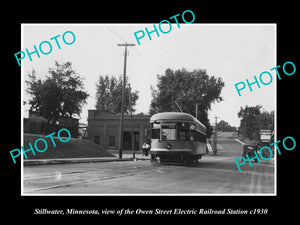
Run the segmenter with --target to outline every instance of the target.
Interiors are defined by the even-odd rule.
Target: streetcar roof
[[[179,121],[194,122],[199,125],[205,128],[205,126],[199,121],[194,117],[191,115],[186,113],[176,112],[162,112],[164,113],[159,113],[155,114],[150,118],[150,122],[161,121]]]

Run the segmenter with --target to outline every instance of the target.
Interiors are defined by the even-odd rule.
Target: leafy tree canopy
[[[217,131],[229,132],[230,131],[236,131],[236,128],[232,126],[227,122],[223,120],[222,120],[218,122],[217,125]]]
[[[152,99],[149,112],[151,115],[160,112],[175,111],[179,111],[176,107],[176,102],[182,110],[182,111],[196,116],[196,105],[198,105],[198,118],[207,128],[208,137],[211,133],[211,128],[209,123],[207,111],[211,108],[211,103],[222,101],[222,97],[220,96],[222,88],[224,87],[224,83],[221,78],[217,78],[214,76],[208,76],[206,69],[200,69],[189,71],[183,68],[184,69],[176,70],[167,69],[163,75],[157,75],[158,83],[156,89],[151,86],[152,94]]]
[[[30,110],[37,112],[42,116],[50,120],[57,121],[61,117],[71,117],[74,115],[80,116],[81,110],[83,105],[86,104],[86,100],[89,96],[87,92],[84,91],[83,81],[79,74],[72,68],[72,63],[68,62],[61,64],[55,61],[55,67],[49,69],[49,76],[46,76],[46,80],[36,79],[36,72],[33,70],[31,74],[28,74],[30,80],[26,81],[27,87],[27,92],[32,96],[28,103],[30,104]]]
[[[122,112],[121,111],[122,93],[122,75],[118,78],[117,78],[113,76],[107,76],[109,75],[101,76],[100,74],[98,82],[96,84],[96,109],[103,109],[118,113]],[[134,107],[136,104],[137,99],[138,101],[138,91],[131,91],[128,85],[126,85],[125,88],[125,93],[124,112],[126,113],[130,113],[130,104],[128,103],[131,103],[131,109],[133,113],[135,111]]]
[[[242,136],[242,138],[245,138],[250,140],[257,141],[261,138],[260,137],[259,131],[262,130],[269,130],[273,131],[274,129],[274,111],[269,112],[265,111],[261,112],[261,110],[262,106],[258,105],[254,106],[250,106],[246,105],[245,108],[241,107],[239,112],[238,113],[238,117],[241,118],[240,129],[239,127],[239,132]]]

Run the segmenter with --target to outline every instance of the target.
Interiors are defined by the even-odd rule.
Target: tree
[[[257,116],[256,117],[258,121],[259,128],[262,130],[269,130],[273,131],[274,129],[274,111],[269,112],[265,111],[262,112]]]
[[[221,96],[220,96],[222,88],[224,87],[224,83],[221,78],[217,78],[213,76],[209,76],[206,70],[202,69],[194,70],[190,72],[183,68],[183,69],[174,71],[170,69],[166,70],[164,75],[157,75],[158,80],[157,89],[151,87],[152,95],[152,99],[149,112],[151,115],[159,112],[176,111],[176,102],[182,110],[182,111],[196,116],[196,105],[198,105],[198,114],[197,119],[201,121],[207,128],[207,133],[209,137],[212,131],[209,123],[207,111],[211,108],[211,104],[216,101],[218,102],[223,100]]]
[[[96,104],[95,108],[98,109],[103,109],[107,110],[114,111],[114,100],[112,96],[112,93],[116,86],[118,81],[117,80],[114,76],[109,77],[108,75],[104,76],[101,76],[100,74],[98,82],[96,84]]]
[[[250,140],[257,141],[261,138],[260,137],[259,131],[262,130],[269,130],[273,131],[274,129],[274,111],[269,112],[265,111],[261,112],[261,110],[262,106],[258,105],[254,106],[250,106],[246,105],[245,108],[241,108],[238,114],[238,117],[241,118],[240,129],[240,133],[242,136],[242,138],[246,138]]]
[[[97,110],[103,109],[119,113],[121,112],[122,90],[122,77],[121,75],[118,79],[116,78],[117,77],[105,75],[107,76],[101,76],[100,74],[98,82],[96,84],[96,106],[95,106]],[[132,107],[134,107],[138,98],[138,91],[132,91],[130,92],[129,86],[126,85],[125,90],[125,95],[124,112],[126,113],[130,113],[129,102],[129,93],[131,93],[131,107],[133,112],[136,110]]]
[[[237,130],[234,128],[236,127],[233,127],[227,122],[223,120],[222,120],[218,122],[217,125],[217,130],[220,131],[226,132],[226,131],[228,132]]]
[[[262,106],[258,105],[253,107],[246,105],[245,108],[243,108],[241,107],[239,112],[238,113],[238,117],[241,118],[240,128],[240,132],[243,138],[247,138],[251,140],[258,140],[259,136],[259,130],[258,123],[256,117],[258,115],[261,113],[260,110]]]
[[[70,118],[74,115],[80,116],[81,111],[82,107],[86,102],[87,97],[89,96],[87,92],[83,91],[84,87],[82,79],[76,71],[72,69],[72,63],[68,62],[61,64],[55,62],[55,68],[49,68],[49,72],[50,76],[46,76],[46,80],[36,79],[36,72],[33,70],[31,74],[28,74],[30,80],[26,81],[27,87],[27,91],[32,97],[29,101],[30,106],[30,110],[37,112],[42,116],[48,119],[48,124],[49,121],[56,122],[59,118],[64,117],[70,117]]]

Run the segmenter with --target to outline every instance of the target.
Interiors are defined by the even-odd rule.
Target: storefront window
[[[109,147],[116,147],[116,136],[109,136]]]
[[[94,142],[99,145],[100,145],[100,136],[96,135],[94,137]]]

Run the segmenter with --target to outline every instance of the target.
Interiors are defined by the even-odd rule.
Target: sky
[[[96,83],[100,75],[113,75],[118,77],[123,74],[124,58],[124,48],[117,45],[125,42],[137,45],[128,49],[129,53],[127,59],[127,73],[132,89],[139,91],[139,98],[135,108],[137,113],[148,113],[151,100],[151,93],[150,86],[156,87],[157,81],[157,75],[163,75],[165,70],[169,68],[173,70],[185,68],[189,71],[196,69],[206,69],[209,76],[221,77],[225,84],[221,94],[223,101],[213,103],[208,113],[211,124],[215,121],[214,117],[218,116],[218,121],[224,120],[232,126],[240,126],[240,119],[237,115],[241,107],[260,105],[267,111],[275,110],[276,104],[276,79],[275,71],[269,70],[276,66],[276,24],[270,24],[181,24],[179,29],[175,22],[170,32],[166,34],[159,32],[159,38],[155,33],[151,33],[152,41],[148,38],[147,34],[140,40],[141,44],[139,46],[133,34],[142,29],[146,34],[145,27],[153,31],[153,24],[22,24],[22,35],[21,52],[28,48],[29,52],[34,50],[34,44],[37,48],[42,41],[49,41],[52,45],[52,52],[47,55],[40,54],[40,58],[35,54],[31,55],[32,61],[26,56],[21,62],[23,100],[27,101],[31,98],[25,91],[25,80],[28,80],[28,74],[35,70],[37,78],[45,79],[49,68],[54,66],[56,61],[63,63],[68,61],[72,62],[72,66],[84,79],[84,86],[89,96],[80,116],[80,122],[87,123],[88,109],[95,109]],[[258,77],[264,70],[272,73],[273,81],[269,86],[260,84],[261,88],[252,84],[253,92],[247,87],[241,92],[242,96],[238,95],[234,85],[239,82],[254,81],[254,76]],[[74,44],[66,45],[62,40],[62,35],[67,31],[72,31],[76,38]],[[28,116],[29,105],[27,103],[22,110],[24,118]],[[58,40],[62,49],[58,49],[55,40],[49,39],[60,34]],[[65,35],[67,42],[72,40],[71,35]],[[266,76],[261,79],[267,83],[270,79]],[[163,30],[168,30],[168,27],[162,27]],[[45,52],[48,46],[44,45]]]

